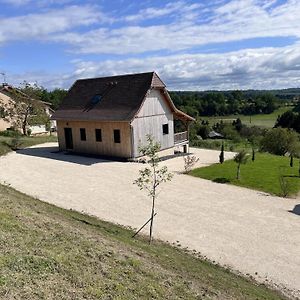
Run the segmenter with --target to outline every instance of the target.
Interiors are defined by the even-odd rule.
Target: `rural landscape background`
[[[299,231],[300,209],[300,43],[299,0],[222,0],[210,1],[182,0],[174,1],[86,0],[42,1],[26,0],[0,0],[0,96],[10,88],[16,92],[11,98],[17,104],[10,108],[0,101],[0,120],[14,119],[16,125],[0,132],[0,299],[300,299]],[[53,112],[57,110],[75,81],[79,79],[138,73],[155,71],[163,81],[176,107],[195,119],[188,127],[189,153],[162,158],[155,167],[166,165],[171,176],[159,186],[156,217],[151,216],[154,223],[154,241],[148,244],[148,226],[137,237],[132,238],[138,227],[147,221],[151,206],[148,198],[133,185],[144,165],[140,163],[111,161],[93,157],[82,157],[58,151],[56,129],[40,104],[47,103]],[[34,136],[29,127],[43,124],[48,134]],[[185,123],[174,121],[175,132],[186,131]]]

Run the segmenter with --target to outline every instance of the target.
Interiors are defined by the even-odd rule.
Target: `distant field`
[[[289,157],[277,156],[264,153],[258,153],[254,162],[251,161],[250,156],[248,163],[241,166],[241,176],[240,181],[236,179],[237,165],[233,160],[227,161],[222,164],[216,164],[202,168],[198,168],[190,172],[190,175],[207,179],[217,182],[228,183],[262,191],[281,196],[282,192],[279,180],[279,175],[282,174],[286,183],[288,184],[289,195],[294,195],[298,193],[300,189],[300,179],[298,170],[299,168],[299,160],[294,159],[294,165],[291,169],[289,165]]]
[[[293,107],[288,106],[290,107],[282,107],[270,114],[258,114],[250,116],[242,115],[217,116],[215,117],[201,117],[201,119],[208,120],[209,120],[210,124],[213,124],[221,121],[222,120],[225,122],[231,122],[239,117],[243,123],[247,125],[257,126],[269,128],[272,128],[275,124],[277,117],[287,111],[293,109]]]

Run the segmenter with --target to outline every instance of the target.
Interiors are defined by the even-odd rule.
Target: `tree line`
[[[246,115],[259,114],[267,114],[271,113],[279,107],[280,103],[279,99],[271,93],[267,92],[253,95],[237,90],[238,91],[222,92],[190,92],[180,91],[170,92],[170,95],[173,100],[175,105],[188,114],[194,117],[203,116],[221,116],[235,114],[242,114]]]

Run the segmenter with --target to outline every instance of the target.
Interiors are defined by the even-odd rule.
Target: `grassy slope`
[[[0,299],[120,299],[279,299],[284,299],[275,292],[268,290],[265,286],[256,284],[208,262],[200,259],[170,245],[157,241],[150,247],[144,239],[132,239],[130,230],[72,211],[67,211],[39,201],[18,192],[10,188],[0,185],[0,253]]]
[[[253,163],[250,159],[247,164],[241,166],[241,176],[240,180],[236,180],[236,173],[237,165],[233,160],[227,161],[222,164],[216,164],[206,167],[193,170],[190,174],[199,177],[212,180],[218,182],[222,181],[227,181],[232,184],[251,188],[267,192],[272,194],[281,195],[281,190],[279,182],[279,173],[281,172],[285,177],[289,184],[290,190],[290,194],[294,194],[298,192],[300,188],[300,179],[298,176],[299,160],[294,159],[294,165],[292,169],[289,165],[289,158],[285,157],[262,153],[256,153],[256,159]]]
[[[20,140],[22,144],[21,144],[20,148],[32,146],[37,144],[41,144],[47,142],[55,142],[57,141],[57,137],[55,136],[38,136],[34,137],[21,137]],[[10,144],[12,139],[13,138],[9,137],[0,136],[0,155],[2,155],[6,154],[11,151],[10,147],[6,144]]]
[[[234,120],[238,118],[240,118],[242,122],[243,123],[247,125],[257,126],[270,128],[274,126],[276,121],[277,117],[287,111],[292,109],[292,107],[280,107],[280,108],[274,111],[273,113],[269,114],[262,114],[252,115],[251,118],[251,124],[250,121],[250,116],[240,115],[233,115],[221,117],[220,116],[212,117],[201,117],[201,119],[206,119],[210,121],[210,124],[213,124],[222,120],[225,122]]]

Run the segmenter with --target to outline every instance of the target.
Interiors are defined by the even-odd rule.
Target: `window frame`
[[[95,141],[98,142],[102,142],[102,129],[98,128],[95,128]]]
[[[119,129],[114,129],[113,133],[114,143],[119,144],[121,143],[121,130]]]
[[[169,125],[167,122],[166,124],[162,124],[162,129],[163,135],[168,135],[169,133]]]
[[[86,141],[87,139],[86,133],[86,129],[84,128],[80,128],[80,140],[82,141]]]

